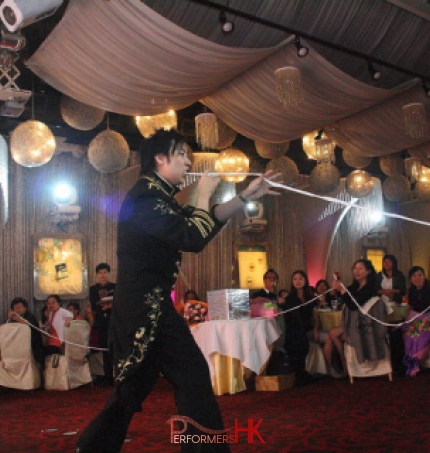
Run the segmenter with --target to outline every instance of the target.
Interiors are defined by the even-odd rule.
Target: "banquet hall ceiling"
[[[223,0],[211,1],[179,0],[69,0],[53,16],[23,29],[28,44],[21,54],[22,75],[17,81],[21,89],[34,89],[35,117],[57,128],[73,142],[88,142],[106,123],[91,132],[75,131],[65,125],[58,112],[61,91],[81,101],[110,111],[110,127],[124,133],[132,148],[137,146],[139,134],[130,117],[136,114],[157,114],[172,106],[178,111],[179,127],[191,130],[194,114],[209,109],[250,141],[257,139],[270,142],[291,140],[293,149],[287,155],[298,161],[301,172],[307,173],[314,167],[306,159],[297,142],[304,133],[323,128],[330,132],[340,146],[362,155],[376,156],[405,151],[419,145],[426,146],[429,137],[416,141],[404,135],[401,107],[409,102],[424,102],[430,117],[430,102],[421,86],[421,77],[430,85],[430,21],[385,0]],[[276,99],[273,68],[292,64],[301,69],[306,103],[294,111],[286,111]],[[297,59],[294,46],[289,41],[292,30],[311,48],[308,57]],[[31,118],[30,100],[27,111],[18,119],[0,117],[0,132],[6,134],[20,121]],[[218,13],[223,7],[235,26],[234,32],[228,35],[222,34]],[[384,74],[378,83],[372,81],[368,71],[368,60],[388,63],[375,65]]]

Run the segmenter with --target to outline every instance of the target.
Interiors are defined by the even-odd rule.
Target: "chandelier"
[[[302,146],[304,151],[307,155],[309,159],[317,160],[316,153],[316,142],[321,139],[328,139],[327,135],[323,132],[316,130],[306,134],[302,138]]]
[[[349,194],[353,197],[358,198],[363,198],[371,194],[373,190],[374,186],[374,182],[371,175],[367,172],[363,170],[355,170],[350,173],[346,179],[346,189]]]
[[[177,128],[177,116],[175,110],[169,110],[168,112],[157,115],[151,116],[136,116],[135,118],[136,124],[139,130],[143,137],[147,138],[154,134],[159,129],[169,130]]]
[[[406,174],[410,180],[412,184],[413,184],[420,180],[422,173],[422,165],[420,159],[416,157],[412,157],[405,159],[405,166]]]
[[[331,140],[327,138],[321,138],[315,142],[315,156],[318,163],[328,163],[335,164],[335,155],[334,151],[335,147],[335,143]]]
[[[196,116],[195,119],[196,137],[198,145],[204,150],[215,149],[217,145],[219,140],[218,125],[218,121],[216,115],[212,113],[203,113]]]
[[[285,109],[299,105],[304,99],[303,90],[301,82],[301,72],[298,68],[290,66],[282,67],[275,70],[276,92],[279,100],[283,105]]]
[[[249,171],[249,159],[243,152],[237,149],[230,148],[219,153],[219,155],[215,162],[215,171],[220,174],[225,173],[224,175],[220,176],[222,180],[232,183],[237,183],[246,179],[246,175]],[[242,173],[240,174],[234,174],[236,173]]]
[[[416,103],[411,103],[404,106],[402,108],[404,116],[405,126],[405,133],[413,139],[418,140],[424,138],[427,134],[427,124],[425,107],[423,103],[418,102]]]

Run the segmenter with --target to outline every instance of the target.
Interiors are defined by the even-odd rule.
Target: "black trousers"
[[[183,319],[173,310],[161,315],[155,339],[149,346],[147,355],[137,372],[118,385],[105,407],[84,431],[77,444],[79,453],[118,453],[124,440],[134,412],[141,410],[142,403],[153,388],[161,372],[173,385],[175,402],[178,409],[178,415],[189,417],[203,427],[213,430],[223,430],[224,428],[218,405],[213,391],[207,363]],[[181,443],[181,452],[230,452],[228,444],[207,444]],[[189,423],[185,434],[199,434],[199,430]],[[171,436],[170,428],[166,428],[166,436]],[[166,414],[166,422],[172,414]]]

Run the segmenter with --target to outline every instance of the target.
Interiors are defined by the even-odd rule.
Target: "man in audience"
[[[10,306],[11,308],[8,313],[8,322],[28,324],[31,330],[31,346],[35,360],[40,363],[43,362],[43,342],[41,333],[32,326],[38,327],[38,323],[36,317],[28,309],[28,303],[23,297],[15,297],[12,301]]]
[[[273,352],[269,361],[266,371],[268,375],[288,374],[291,370],[284,345],[285,337],[285,325],[283,316],[277,316],[276,318],[281,334],[279,338],[275,343]],[[277,294],[277,286],[279,282],[279,274],[273,269],[268,269],[263,276],[264,288],[263,288],[252,294],[250,304],[255,303],[264,303],[270,301],[280,306],[279,301],[285,302],[285,298],[279,298]]]
[[[110,282],[109,277],[111,269],[109,264],[105,263],[99,263],[96,267],[96,276],[98,281],[95,285],[91,286],[89,295],[90,305],[86,311],[87,319],[91,326],[90,346],[101,348],[108,348],[108,337],[109,323],[111,315],[113,294],[116,287],[116,283]],[[97,380],[97,384],[108,385],[113,383],[113,369],[112,360],[108,351],[103,351],[103,365],[104,377]]]

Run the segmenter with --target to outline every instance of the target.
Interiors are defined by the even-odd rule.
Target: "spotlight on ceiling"
[[[219,22],[221,23],[222,31],[225,34],[229,34],[233,32],[235,28],[235,23],[229,20],[228,21],[225,11],[220,11],[219,18]]]
[[[382,72],[376,69],[371,61],[369,61],[368,64],[368,70],[371,76],[374,81],[379,81],[382,77]]]
[[[292,42],[295,46],[297,50],[297,56],[301,58],[302,58],[308,55],[309,51],[309,48],[302,45],[300,41],[300,37],[296,36],[295,37]]]
[[[0,6],[0,16],[1,20],[8,31],[13,33],[17,30],[54,14],[61,5],[64,0],[39,0],[35,1],[25,0],[4,0]]]

